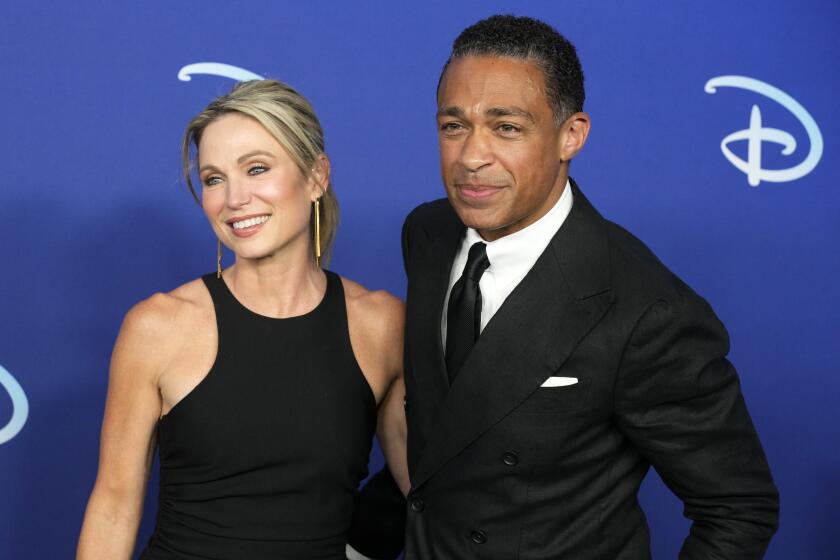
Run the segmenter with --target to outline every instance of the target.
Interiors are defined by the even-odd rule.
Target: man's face
[[[517,59],[486,56],[470,56],[453,60],[445,71],[438,94],[438,128],[442,177],[450,201],[463,223],[477,230],[486,240],[491,241],[520,230],[534,222],[548,212],[559,198],[567,180],[567,164],[564,160],[563,146],[568,127],[556,123],[546,95],[544,74],[535,64]]]

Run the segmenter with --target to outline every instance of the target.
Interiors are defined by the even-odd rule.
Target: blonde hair
[[[293,88],[281,82],[273,80],[254,80],[239,83],[228,93],[215,99],[187,125],[182,142],[182,158],[183,172],[190,191],[197,202],[201,203],[191,176],[194,166],[190,152],[193,145],[198,149],[204,131],[208,125],[226,114],[237,112],[255,119],[278,141],[305,177],[310,177],[319,157],[324,153],[324,138],[322,128],[311,104]],[[338,201],[329,182],[320,199],[320,233],[322,260],[328,261],[339,220]],[[310,221],[310,229],[314,236],[314,206]]]

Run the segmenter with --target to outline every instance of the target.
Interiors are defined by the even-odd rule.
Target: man
[[[637,500],[638,487],[651,465],[685,504],[685,514],[694,522],[679,557],[696,560],[761,558],[777,525],[778,495],[740,391],[736,373],[726,358],[729,337],[707,303],[665,268],[639,240],[599,215],[568,175],[569,163],[584,146],[591,123],[583,111],[583,76],[574,47],[547,24],[527,18],[497,15],[469,27],[457,39],[438,85],[438,117],[442,178],[449,198],[417,207],[403,225],[403,249],[408,281],[405,370],[407,392],[408,454],[412,488],[408,496],[406,559],[649,559],[649,530]]]

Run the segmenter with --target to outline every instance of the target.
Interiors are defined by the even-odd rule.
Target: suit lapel
[[[575,186],[573,211],[532,269],[510,295],[485,328],[452,387],[448,388],[442,354],[440,350],[439,380],[442,385],[435,393],[443,392],[443,402],[434,412],[431,432],[412,478],[413,487],[419,487],[440,468],[520,404],[563,364],[582,338],[600,319],[612,303],[612,295],[609,289],[609,264],[607,239],[603,221]],[[440,315],[443,299],[440,295],[440,303],[427,321],[436,321],[428,330],[434,330],[440,348]],[[421,372],[416,372],[417,379],[424,377]],[[448,268],[444,284],[448,283]]]
[[[417,266],[415,270],[421,271],[422,277],[409,283],[406,335],[406,339],[410,346],[408,354],[421,400],[412,404],[425,410],[423,416],[427,418],[435,416],[449,389],[441,336],[442,309],[448,286],[451,267],[465,229],[450,208],[446,213],[421,233],[428,237],[427,241],[417,245],[425,248],[423,252],[415,255]]]

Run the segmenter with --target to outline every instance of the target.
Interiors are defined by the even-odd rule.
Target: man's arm
[[[686,288],[670,300],[660,300],[652,304],[639,320],[624,354],[616,386],[616,409],[619,426],[654,467],[665,482],[685,503],[684,514],[694,522],[680,553],[681,560],[740,559],[761,559],[778,525],[779,498],[765,456],[744,402],[736,372],[726,358],[729,348],[728,334],[706,302]]]

